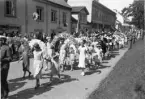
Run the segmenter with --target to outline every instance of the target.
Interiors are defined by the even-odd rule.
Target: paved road
[[[127,52],[124,56],[118,63],[115,67],[113,71],[110,74],[101,84],[87,99],[145,99],[145,64],[144,60],[145,52],[145,44],[144,46],[145,40],[143,43],[143,40],[141,40],[134,44],[132,49]]]
[[[35,81],[34,79],[26,79],[24,80],[20,78],[23,76],[23,75],[21,63],[16,63],[18,62],[11,63],[11,65],[8,78],[9,79],[10,95],[10,99],[82,99],[86,98],[87,95],[95,89],[93,88],[97,88],[102,80],[112,71],[115,65],[125,53],[125,52],[129,49],[125,48],[120,50],[112,53],[116,56],[115,57],[110,59],[110,60],[104,62],[102,68],[101,68],[96,71],[89,71],[85,77],[84,75],[84,77],[80,75],[81,71],[82,70],[68,71],[64,72],[62,75],[62,79],[59,83],[57,77],[55,77],[55,78],[52,85],[50,86],[47,85],[49,81],[49,76],[45,75],[43,77],[41,80],[41,85],[40,89],[34,91]],[[31,65],[33,61],[32,59],[31,63]],[[32,71],[32,68],[31,69]]]

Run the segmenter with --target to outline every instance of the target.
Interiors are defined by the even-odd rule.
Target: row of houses
[[[0,13],[1,11],[0,18],[0,30],[3,31],[13,33],[13,32],[26,33],[32,33],[36,31],[41,31],[39,32],[45,33],[49,35],[53,32],[60,31],[66,31],[71,32],[71,12],[72,8],[63,0],[0,0]],[[35,12],[39,14],[38,19],[35,21],[33,17],[33,13]]]
[[[107,29],[109,30],[114,28],[115,26],[116,14],[112,11],[100,3],[96,0],[86,0],[88,2],[87,5],[82,3],[84,0],[79,0],[77,4],[77,2],[73,3],[74,0],[0,0],[0,13],[1,11],[0,18],[0,32],[13,33],[18,32],[16,33],[21,33],[23,34],[28,33],[30,34],[35,32],[38,31],[45,34],[50,35],[54,32],[58,33],[63,31],[67,31],[69,33],[77,32],[81,30],[83,30],[88,31],[88,30],[93,28],[94,29],[102,30]],[[38,16],[37,20],[33,20],[35,16],[32,15],[36,12]],[[89,20],[90,18],[91,16],[91,20]]]
[[[99,0],[78,0],[76,3],[75,0],[68,0],[68,5],[69,3],[72,7],[72,13],[73,11],[72,15],[74,18],[78,20],[77,31],[82,29],[84,30],[88,30],[89,28],[99,31],[106,31],[115,30],[116,17],[116,13],[100,3]],[[81,22],[82,18],[85,21]],[[74,13],[78,12],[78,14],[77,15]],[[84,6],[81,6],[82,5]]]

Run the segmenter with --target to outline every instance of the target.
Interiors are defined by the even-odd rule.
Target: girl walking
[[[41,73],[43,66],[43,53],[41,49],[40,48],[39,44],[35,43],[37,44],[34,44],[33,48],[34,47],[33,55],[34,53],[34,61],[33,65],[34,71],[34,77],[36,80],[36,84],[35,88],[36,90],[39,86],[40,88],[40,81]]]
[[[64,72],[64,68],[66,55],[66,44],[62,43],[64,44],[60,47],[60,49],[59,62],[61,69],[62,72]]]
[[[53,80],[53,76],[56,75],[57,75],[60,80],[60,68],[58,62],[59,62],[58,59],[59,54],[57,54],[55,53],[55,49],[52,47],[51,46],[52,52],[50,59],[50,71],[51,69],[50,78],[50,84],[51,84]]]
[[[74,47],[70,47],[70,59],[71,71],[75,70],[74,69],[75,57],[75,52],[73,48]]]
[[[28,54],[29,50],[30,49],[26,48],[27,47],[23,45],[22,51],[22,55],[18,62],[20,62],[21,59],[22,61],[23,70],[24,74],[23,77],[24,79],[27,71],[29,74],[29,78],[31,75],[31,73],[29,69],[30,67],[30,58]]]
[[[83,44],[79,47],[79,54],[80,52],[79,57],[79,63],[78,67],[82,68],[82,72],[81,75],[84,76],[85,76],[85,72],[84,71],[86,67],[86,56],[87,48],[85,46],[86,41],[85,40],[81,43]]]

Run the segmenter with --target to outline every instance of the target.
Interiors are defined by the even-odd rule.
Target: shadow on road
[[[107,60],[108,61],[112,59],[110,58],[114,58],[119,55],[120,55],[119,52],[120,51],[113,51],[109,53],[111,54],[107,57],[103,58],[103,60]]]
[[[60,79],[55,77],[54,79],[53,77],[52,86],[61,84],[66,83],[68,83],[74,81],[79,81],[79,80],[75,78],[71,78],[71,76],[63,74],[61,74],[61,81]]]
[[[29,99],[35,96],[36,95],[40,95],[46,92],[51,90],[53,87],[52,86],[61,85],[59,84],[68,83],[74,81],[78,81],[78,79],[72,78],[70,78],[72,77],[64,74],[61,74],[61,81],[59,78],[55,78],[54,76],[51,86],[48,82],[47,83],[43,83],[40,87],[39,89],[35,90],[33,89],[35,88],[31,88],[27,89],[21,91],[16,94],[13,95],[8,98],[10,99]]]
[[[27,83],[25,82],[11,82],[13,83],[9,83],[9,86],[10,92],[14,91],[22,87]]]
[[[111,67],[112,66],[107,66],[101,65],[97,68],[100,69],[102,69]]]
[[[42,85],[38,90],[34,90],[34,88],[32,88],[26,89],[21,91],[16,94],[13,95],[8,98],[11,99],[29,99],[35,96],[36,94],[36,96],[48,91],[49,91],[54,87],[48,86],[50,87],[46,86],[48,84],[46,83]]]
[[[34,80],[33,76],[29,76],[31,77],[24,77],[26,78],[19,77],[21,78],[10,79],[9,82],[13,82],[18,83],[16,82],[24,81],[28,79],[29,80]]]
[[[101,63],[108,63],[110,62],[104,61]]]
[[[91,75],[95,73],[101,74],[101,71],[99,70],[90,70],[84,73],[87,75]]]

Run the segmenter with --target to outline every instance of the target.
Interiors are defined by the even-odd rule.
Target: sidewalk
[[[42,80],[41,78],[41,85],[40,89],[36,90],[34,90],[35,82],[35,80],[29,79],[23,80],[20,78],[23,74],[22,73],[21,66],[17,65],[19,64],[15,62],[10,65],[12,65],[10,69],[9,80],[10,78],[10,91],[11,89],[10,95],[10,99],[85,99],[93,90],[97,88],[103,79],[108,76],[108,75],[113,69],[113,68],[116,64],[124,55],[127,51],[129,49],[125,48],[119,50],[119,54],[117,51],[112,53],[116,56],[113,58],[112,58],[108,61],[106,60],[103,64],[103,66],[96,71],[92,71],[87,73],[87,75],[83,77],[83,76],[80,75],[81,71],[82,70],[68,71],[67,71],[62,74],[62,81],[60,82],[58,82],[57,76],[54,80],[54,81],[53,85],[49,86],[47,86],[47,85],[49,81],[49,77],[45,75],[44,75]],[[18,69],[16,72],[15,69]],[[13,80],[11,79],[12,77],[13,79]],[[13,68],[14,67],[16,68]],[[17,79],[14,79],[15,78]]]

